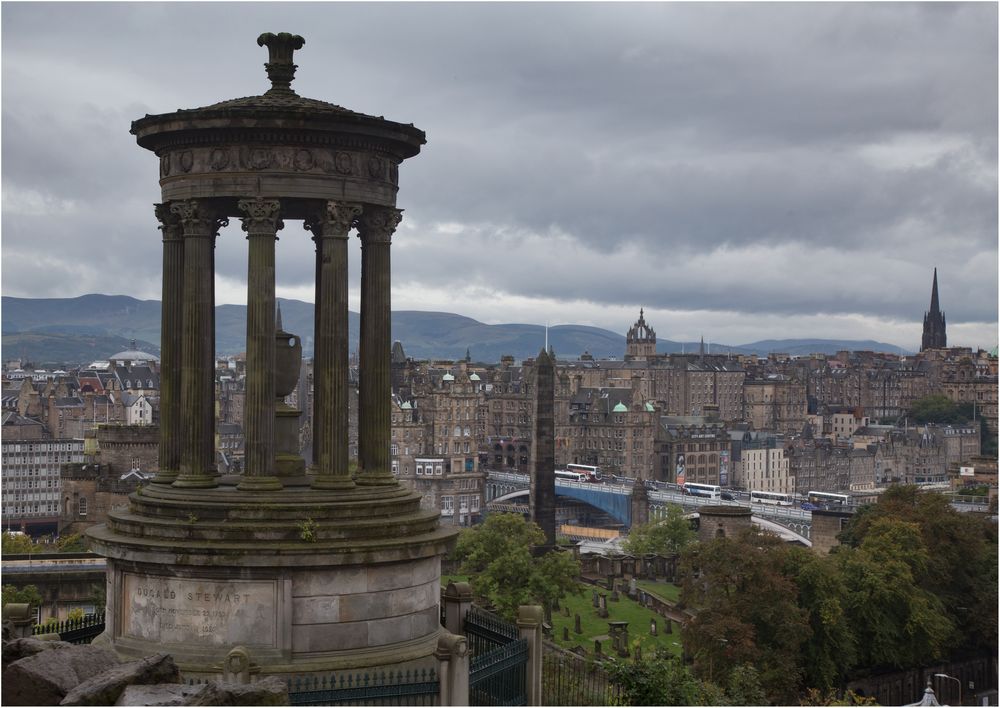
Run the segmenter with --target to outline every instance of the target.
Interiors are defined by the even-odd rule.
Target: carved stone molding
[[[176,213],[172,212],[168,203],[156,203],[154,206],[154,213],[160,224],[158,228],[162,231],[164,241],[172,241],[182,239],[182,226],[180,218]]]
[[[280,217],[281,203],[276,199],[266,199],[261,196],[254,199],[243,199],[238,201],[238,209],[247,216],[241,217],[243,230],[251,234],[274,234],[283,228],[284,224]]]
[[[217,146],[189,147],[163,154],[160,161],[160,178],[232,172],[278,171],[301,174],[336,175],[368,181],[385,182],[398,186],[398,159],[365,150],[334,149],[318,146]]]
[[[210,236],[217,237],[220,229],[228,225],[228,217],[218,215],[215,210],[200,200],[192,199],[170,203],[170,211],[178,217],[183,228],[184,236]]]
[[[348,238],[349,231],[356,225],[358,218],[362,212],[362,205],[355,203],[329,201],[313,218],[305,220],[305,229],[314,233],[314,237],[325,238]]]
[[[402,218],[403,210],[389,207],[370,205],[365,205],[358,221],[358,229],[363,243],[391,243],[391,237]]]

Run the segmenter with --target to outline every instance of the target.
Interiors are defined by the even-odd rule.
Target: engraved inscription
[[[241,645],[274,646],[276,638],[277,586],[275,581],[241,581],[217,582],[192,579],[162,578],[137,574],[125,573],[123,579],[123,635],[139,639],[168,643],[196,642],[217,645]]]

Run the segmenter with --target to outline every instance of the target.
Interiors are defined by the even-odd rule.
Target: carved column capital
[[[314,238],[347,238],[351,228],[355,226],[362,211],[362,206],[356,203],[329,201],[311,218],[306,220],[304,228],[314,233]]]
[[[182,239],[182,226],[180,216],[173,212],[168,203],[156,203],[154,206],[154,212],[156,217],[159,222],[159,228],[162,232],[164,241],[173,241]]]
[[[363,211],[358,221],[358,229],[363,243],[391,243],[391,237],[402,218],[403,210],[389,207],[370,205],[364,205]]]
[[[228,218],[223,215],[219,215],[217,211],[199,199],[191,199],[170,203],[170,211],[179,218],[185,236],[208,236],[217,237],[220,229],[228,225]]]
[[[265,199],[261,197],[253,199],[240,199],[237,208],[247,216],[241,217],[242,229],[250,235],[262,234],[273,235],[284,226],[283,222],[280,217],[281,202],[276,199]]]

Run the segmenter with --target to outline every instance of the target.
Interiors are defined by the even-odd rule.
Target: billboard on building
[[[960,476],[975,476],[975,471],[974,467],[961,466],[960,469]]]
[[[729,450],[721,450],[719,454],[719,486],[728,486],[729,462]]]

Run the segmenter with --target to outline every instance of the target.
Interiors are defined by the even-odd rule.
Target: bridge
[[[608,514],[628,528],[632,525],[632,509],[631,500],[633,485],[625,481],[599,483],[579,482],[556,479],[556,495],[585,503]],[[487,509],[495,511],[523,511],[530,493],[530,476],[525,474],[489,471],[486,483]],[[791,540],[802,540],[807,546],[811,534],[812,516],[811,511],[773,505],[755,505],[754,510],[754,521],[757,525],[780,533]],[[677,504],[689,511],[696,511],[699,507],[711,505],[736,505],[750,507],[750,501],[713,499],[685,494],[675,484],[660,489],[648,491],[650,520],[665,516],[667,504]]]

